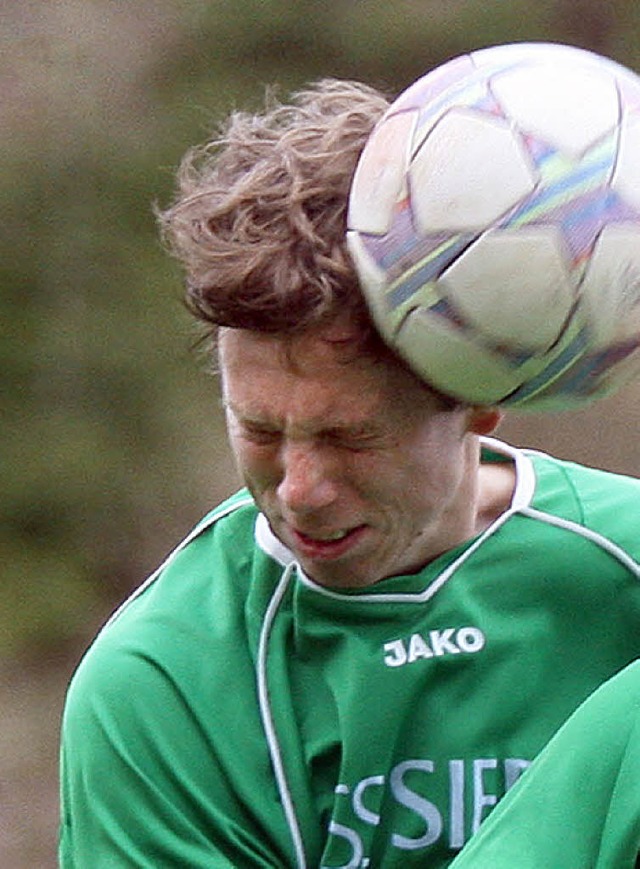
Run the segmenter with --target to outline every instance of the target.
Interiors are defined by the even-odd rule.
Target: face
[[[398,363],[348,352],[350,328],[337,326],[287,342],[278,337],[241,330],[222,330],[219,345],[223,393],[230,441],[241,474],[275,535],[294,553],[306,574],[321,585],[337,588],[364,587],[388,576],[415,571],[439,554],[475,533],[475,506],[478,453],[477,439],[473,433],[473,411],[464,408],[444,409],[441,400]]]

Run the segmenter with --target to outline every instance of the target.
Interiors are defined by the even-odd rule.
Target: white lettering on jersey
[[[466,626],[457,629],[453,627],[439,630],[429,630],[428,638],[418,633],[414,633],[406,640],[398,639],[385,643],[383,647],[384,657],[384,663],[390,667],[399,667],[418,660],[463,653],[472,654],[479,652],[485,646],[485,637],[482,631],[476,627]]]
[[[449,760],[450,811],[450,835],[449,843],[452,848],[461,849],[465,841],[464,818],[464,784],[465,768],[463,759]]]
[[[484,777],[485,770],[495,770],[497,767],[497,761],[494,757],[487,759],[475,759],[473,762],[473,788],[474,800],[472,826],[473,833],[477,831],[484,816],[484,811],[486,807],[493,807],[497,802],[497,795],[489,793],[485,790],[486,785]]]
[[[389,836],[389,847],[403,851],[416,851],[427,848],[446,836],[448,847],[459,850],[471,834],[475,832],[489,809],[497,803],[498,795],[490,791],[489,778],[497,786],[496,776],[499,772],[508,790],[531,762],[521,758],[477,758],[472,760],[454,759],[447,762],[449,788],[448,805],[438,805],[424,795],[429,791],[431,778],[437,771],[435,762],[428,759],[409,759],[396,764],[387,775],[373,775],[363,778],[352,787],[343,783],[336,786],[334,794],[346,800],[339,812],[343,822],[332,819],[329,825],[329,835],[339,840],[338,850],[342,857],[339,863],[332,861],[330,855],[333,850],[329,841],[322,869],[364,869],[371,866],[367,853],[366,827],[379,827],[382,815],[372,809],[371,805],[383,806],[385,814],[389,811],[392,827]],[[399,817],[407,811],[421,820],[414,837],[393,830],[393,819],[397,812]],[[465,814],[465,788],[468,784],[471,801],[469,812]],[[446,832],[444,819],[448,816],[449,823]],[[345,847],[349,858],[344,863]]]
[[[364,803],[364,793],[369,787],[374,786],[383,787],[385,782],[384,776],[380,775],[375,775],[363,779],[355,786],[353,794],[353,807],[356,814],[359,818],[369,824],[376,826],[380,823],[380,815],[369,810]]]
[[[424,848],[433,843],[440,837],[442,830],[442,818],[438,809],[433,803],[411,790],[404,782],[404,774],[411,770],[422,770],[428,773],[432,773],[434,768],[433,762],[429,760],[410,760],[397,764],[390,773],[390,790],[397,803],[406,807],[419,816],[425,822],[425,830],[423,835],[417,838],[411,838],[393,833],[390,840],[394,846],[403,850],[416,850]]]

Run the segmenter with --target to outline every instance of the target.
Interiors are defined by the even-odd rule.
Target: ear
[[[503,417],[503,413],[497,407],[480,405],[469,408],[467,424],[467,432],[479,435],[489,435],[493,433],[500,423]]]

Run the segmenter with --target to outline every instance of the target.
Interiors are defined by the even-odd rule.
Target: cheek
[[[242,443],[235,452],[238,469],[245,483],[255,497],[259,497],[266,493],[276,490],[281,477],[277,455],[276,451]]]
[[[416,507],[427,506],[446,499],[456,491],[460,483],[464,468],[463,451],[460,444],[453,448],[451,439],[445,442],[435,439],[428,442],[423,442],[412,449],[405,449],[397,460],[395,484],[404,504]]]
[[[245,480],[249,480],[256,481],[268,474],[269,462],[265,456],[263,450],[249,443],[230,429],[229,432],[229,441],[238,471]]]
[[[371,510],[396,516],[402,513],[411,505],[415,504],[423,475],[419,464],[414,462],[405,452],[393,449],[373,457],[358,456],[356,460],[352,461],[342,477],[342,487]]]

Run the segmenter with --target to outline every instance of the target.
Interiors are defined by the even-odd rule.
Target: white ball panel
[[[640,226],[620,224],[605,227],[596,245],[584,278],[581,295],[581,305],[594,337],[595,345],[603,347],[612,342],[621,342],[640,334]]]
[[[355,172],[352,184],[348,216],[348,227],[370,234],[384,234],[391,226],[395,204],[406,192],[405,182],[410,156],[412,134],[417,118],[417,112],[411,111],[386,117],[372,135],[367,143]]]
[[[569,66],[565,61],[556,66],[526,65],[495,76],[491,82],[491,89],[510,118],[522,129],[550,143],[567,154],[577,157],[615,126],[618,119],[618,100],[615,78],[597,67],[583,65]]]
[[[454,109],[441,119],[421,146],[409,168],[409,181],[414,217],[421,232],[426,233],[447,230],[476,230],[492,223],[533,189],[535,180],[532,166],[517,139],[507,125],[493,117],[472,111]]]
[[[446,288],[446,295],[480,333],[496,343],[504,343],[511,347],[534,351],[546,349],[557,337],[574,301],[574,289],[563,253],[562,241],[558,228],[546,226],[487,232],[441,275],[441,282]]]
[[[617,162],[611,185],[613,190],[617,192],[623,199],[635,208],[640,209],[640,160],[638,156],[640,152],[640,117],[625,115],[620,130],[620,141]]]
[[[429,107],[429,111],[421,111],[414,135],[412,153],[417,155],[428,136],[436,125],[451,112],[475,111],[475,105],[488,98],[488,89],[486,81],[481,80],[471,83],[466,83],[458,93],[454,85],[451,92],[438,99]],[[452,109],[452,102],[455,98],[455,102]]]
[[[481,404],[492,404],[500,400],[520,385],[520,372],[509,366],[505,360],[478,346],[473,340],[425,309],[416,307],[405,319],[395,341],[396,348],[417,375],[444,393],[463,398],[467,402]]]

